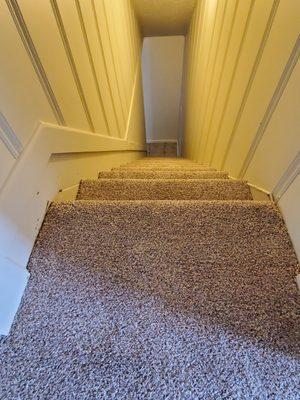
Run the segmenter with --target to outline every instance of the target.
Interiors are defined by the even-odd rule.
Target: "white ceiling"
[[[136,11],[142,30],[144,36],[156,36],[179,35],[184,35],[186,32],[197,0],[133,0]]]

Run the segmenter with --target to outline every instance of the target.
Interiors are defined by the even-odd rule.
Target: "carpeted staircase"
[[[280,212],[271,201],[255,201],[246,182],[230,180],[227,174],[183,159],[146,158],[113,170],[100,172],[98,180],[81,181],[76,202],[52,203],[45,220],[29,262],[30,280],[10,334],[0,342],[0,399],[156,399],[300,399],[300,318],[299,313],[300,299],[296,286],[297,260]]]

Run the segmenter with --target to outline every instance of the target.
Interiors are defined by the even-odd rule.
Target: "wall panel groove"
[[[0,266],[0,280],[9,290],[1,302],[0,334],[8,334],[28,278],[26,266],[48,206],[52,201],[73,200],[76,196],[76,189],[81,179],[96,179],[100,169],[109,169],[145,156],[146,148],[142,84],[140,64],[141,48],[141,37],[130,0],[107,0],[104,7],[104,0],[5,0],[0,3],[0,24],[1,28],[0,43],[0,156]]]
[[[241,40],[236,58],[230,80],[228,89],[225,100],[224,106],[222,110],[220,121],[218,125],[217,132],[210,160],[210,163],[212,163],[214,158],[216,149],[219,139],[220,135],[220,131],[222,126],[228,103],[230,97],[233,84],[235,76],[238,66],[238,64],[242,50],[246,36],[248,31],[249,25],[253,11],[255,2],[255,0],[252,0],[251,3],[246,22],[244,28]]]
[[[194,159],[197,155],[203,135],[202,125],[203,125],[204,114],[202,110],[203,108],[203,103],[206,96],[206,91],[210,73],[208,72],[209,68],[208,69],[211,58],[211,54],[213,46],[215,36],[218,12],[221,6],[221,2],[218,0],[214,15],[214,19],[212,31],[210,36],[208,40],[209,42],[208,48],[208,52],[203,70],[203,77],[205,77],[202,88],[203,88],[202,93],[201,99],[199,107],[199,113],[197,113],[197,117],[196,124],[198,127],[198,133],[195,144],[193,157]]]
[[[112,104],[114,115],[115,120],[117,125],[118,132],[118,136],[121,137],[121,128],[117,114],[116,107],[112,90],[111,84],[109,78],[108,68],[104,53],[103,42],[102,44],[102,39],[99,28],[99,23],[96,10],[95,4],[95,0],[92,0],[91,5],[92,3],[92,9],[98,38],[100,50],[100,52],[103,58],[104,67],[105,69],[106,77],[108,84],[109,92]]]
[[[205,105],[203,119],[202,135],[200,141],[198,145],[197,151],[201,151],[200,159],[203,160],[203,155],[205,151],[208,136],[206,130],[205,132],[205,127],[206,127],[205,123],[207,119],[207,114],[209,102],[211,95],[213,80],[215,77],[215,72],[217,59],[218,57],[221,40],[222,33],[224,25],[226,12],[229,3],[228,0],[227,0],[224,7],[223,7],[220,27],[217,41],[215,54],[212,68],[211,73],[209,79],[210,79],[209,84],[208,92]],[[234,19],[233,17],[232,26],[233,24]]]
[[[57,0],[50,0],[53,12],[61,37],[70,66],[73,76],[81,101],[91,131],[95,133],[95,129],[90,113],[85,96],[81,82],[78,73],[75,61],[73,57],[71,49],[67,35],[64,26],[62,19],[57,2]]]
[[[273,4],[267,24],[256,57],[243,97],[241,101],[240,107],[236,116],[233,128],[227,145],[225,149],[224,155],[221,164],[221,169],[223,169],[228,156],[229,150],[232,143],[239,123],[244,110],[245,105],[253,83],[261,60],[273,23],[280,1],[281,0],[275,0]]]
[[[17,0],[5,0],[8,8],[12,17],[31,62],[46,96],[50,106],[56,119],[58,124],[65,125],[65,121],[63,115],[53,91],[41,61],[34,45],[33,41],[29,32],[18,4]]]
[[[76,7],[83,37],[91,69],[99,101],[99,102],[101,106],[104,118],[106,129],[106,130],[110,136],[111,134],[108,122],[103,100],[101,93],[97,76],[94,62],[87,34],[85,25],[79,0],[75,0]]]
[[[195,44],[196,48],[195,55],[195,67],[193,73],[193,85],[199,89],[201,82],[200,76],[202,73],[202,64],[204,57],[203,58],[204,45],[207,40],[203,40],[206,33],[206,26],[208,18],[209,8],[210,5],[208,0],[204,0],[203,3],[203,8],[201,8],[201,26],[199,22],[199,30],[197,35]],[[192,95],[191,114],[192,126],[197,126],[196,123],[198,117],[199,107],[198,102],[201,97],[197,95],[197,91],[193,90]],[[197,140],[197,136],[193,135],[193,149],[191,155],[194,158],[194,153],[195,143]]]
[[[103,1],[103,6],[105,21],[106,23],[109,42],[112,61],[116,83],[117,88],[120,101],[121,105],[121,113],[123,118],[123,122],[126,126],[126,114],[124,106],[124,100],[122,96],[121,89],[122,80],[117,71],[117,61],[115,57],[117,53],[114,54],[113,50],[112,31],[113,27],[111,27],[109,23],[107,9],[106,5],[105,0],[101,0]]]
[[[214,116],[220,88],[224,71],[224,66],[226,61],[232,34],[234,25],[235,23],[238,5],[238,2],[236,2],[235,5],[232,19],[230,24],[228,37],[223,57],[221,61],[220,74],[217,80],[216,92],[213,100],[212,101],[212,106],[210,115],[208,117],[208,125],[205,136],[203,148],[202,153],[202,158],[200,155],[200,160],[205,159],[207,148],[208,143],[210,136],[209,136],[213,120],[213,116]],[[229,2],[229,0],[225,10],[224,19],[222,22],[222,29],[220,32],[220,38],[223,36],[224,32],[223,30],[225,26],[224,22],[226,18]]]
[[[300,137],[299,133],[300,121],[300,99],[299,94],[300,72],[300,0],[235,0],[228,0],[222,24],[219,13],[217,27],[221,31],[213,37],[213,48],[211,58],[216,50],[216,57],[209,62],[207,71],[204,58],[208,56],[207,47],[211,45],[208,30],[213,18],[211,12],[203,13],[206,0],[198,0],[188,33],[186,49],[188,66],[185,70],[185,78],[184,107],[186,111],[184,133],[183,156],[219,169],[225,169],[233,179],[243,179],[248,181],[250,185],[273,195],[284,217],[293,244],[300,261]],[[209,5],[210,11],[215,0],[210,0]],[[220,0],[224,8],[226,0]],[[233,18],[234,5],[236,10]]]
[[[119,133],[120,137],[122,137],[126,124],[126,119],[123,113],[123,110],[121,102],[120,93],[118,86],[117,76],[115,71],[113,55],[111,47],[111,42],[108,29],[108,24],[105,12],[103,0],[99,1],[93,1],[93,6],[95,14],[97,21],[97,27],[101,40],[101,44],[103,51],[106,68],[107,75],[111,93],[114,104],[116,117],[118,122],[119,129]]]
[[[191,83],[190,87],[191,89],[190,98],[189,102],[190,106],[188,110],[189,116],[187,122],[187,130],[186,128],[187,135],[190,135],[190,140],[193,141],[193,119],[195,107],[195,103],[196,93],[195,94],[196,79],[199,61],[199,56],[201,44],[201,40],[202,34],[204,27],[205,15],[207,7],[207,0],[203,0],[200,4],[196,10],[197,16],[199,20],[196,25],[194,37],[194,46],[192,50],[192,53],[194,56],[191,63]]]
[[[255,135],[254,139],[248,151],[239,174],[239,177],[242,178],[245,174],[249,166],[257,148],[271,119],[273,114],[288,83],[290,77],[296,65],[300,55],[300,35],[298,37],[289,58],[271,99],[261,122],[258,130]]]

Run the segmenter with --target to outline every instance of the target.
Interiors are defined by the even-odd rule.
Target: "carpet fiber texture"
[[[9,336],[0,340],[0,400],[205,400],[270,400],[300,400],[300,299],[294,278],[298,270],[297,260],[280,212],[272,202],[259,202],[251,200],[143,200],[119,201],[80,200],[72,202],[53,203],[49,209],[29,262],[30,279]]]
[[[11,334],[1,347],[1,399],[251,399],[297,399],[300,372],[299,353],[299,298],[294,282],[297,262],[280,214],[272,204],[253,202],[180,202],[176,201],[124,202],[97,202],[80,201],[73,203],[55,204],[50,209],[29,263],[31,277]]]
[[[77,199],[121,200],[161,200],[165,199],[182,200],[198,199],[207,200],[216,200],[220,199],[229,200],[247,200],[252,198],[249,186],[243,181],[233,181],[228,179],[222,180],[211,180],[205,179],[189,180],[145,179],[99,179],[97,180],[85,180],[81,181],[78,193]]]
[[[199,165],[199,164],[190,160],[179,158],[173,158],[163,157],[165,158],[160,157],[154,158],[156,157],[147,157],[149,158],[144,158],[136,160],[130,163],[130,165],[142,164],[146,165],[147,164],[153,164],[157,165],[157,163],[166,164],[172,164],[181,165],[183,164],[188,165],[192,164],[195,165]]]
[[[99,178],[112,179],[120,179],[124,178],[129,179],[228,179],[228,173],[224,171],[199,171],[188,171],[186,172],[178,170],[174,171],[157,171],[154,169],[149,171],[124,170],[114,171],[103,171],[99,173]]]
[[[166,171],[164,170],[168,170],[172,171],[174,170],[191,171],[204,171],[206,170],[215,171],[215,169],[211,167],[205,166],[201,166],[189,165],[185,166],[185,165],[180,166],[176,165],[159,165],[155,166],[149,165],[134,166],[127,165],[120,167],[112,169],[117,171],[122,170],[138,170],[136,171],[142,170],[140,171],[147,170],[152,170],[154,169],[158,171],[161,170]]]

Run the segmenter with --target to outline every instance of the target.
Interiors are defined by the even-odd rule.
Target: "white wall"
[[[289,229],[289,232],[293,242],[295,250],[299,259],[300,251],[300,212],[299,208],[300,198],[300,174],[298,174],[291,183],[280,199],[278,204],[283,213],[286,223]]]
[[[97,176],[98,171],[125,163],[144,155],[145,140],[141,71],[140,65],[141,51],[141,35],[130,0],[113,1],[109,0],[86,1],[58,0],[37,2],[32,0],[7,0],[0,3],[0,111],[0,282],[0,306],[1,312],[0,333],[7,333],[28,277],[26,266],[33,245],[43,219],[47,204],[55,198],[66,199],[74,198],[78,182],[83,178]]]
[[[144,97],[146,128],[147,141],[160,140],[177,140],[179,131],[179,118],[182,88],[182,75],[184,46],[185,36],[167,36],[165,37],[149,37],[144,39],[142,55],[142,68]]]
[[[244,179],[268,192],[273,194],[281,209],[300,260],[300,227],[299,223],[300,203],[299,180],[296,176],[300,171],[300,99],[299,95],[300,79],[300,0],[270,0],[258,1],[246,0],[240,1],[234,0],[224,1],[210,0],[198,2],[194,13],[187,40],[188,60],[186,94],[186,117],[184,141],[184,151],[186,156],[219,169],[226,169],[232,177]]]

